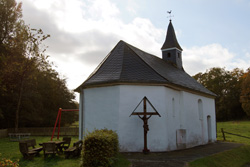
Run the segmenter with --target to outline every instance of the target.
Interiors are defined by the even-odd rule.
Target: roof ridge
[[[123,56],[122,59],[122,65],[119,77],[119,79],[121,79],[123,70],[124,68],[124,60],[125,56]],[[122,42],[124,44],[123,47],[123,51],[124,53],[125,49],[126,42],[125,42],[122,40],[120,40],[119,43]]]
[[[86,87],[91,86],[98,86],[102,84],[113,83],[150,83],[154,84],[159,83],[181,87],[189,89],[195,92],[200,92],[211,96],[215,95],[201,84],[199,83],[183,70],[177,68],[171,64],[156,56],[152,54],[148,53],[125,42],[120,40],[116,45],[107,55],[97,67],[91,74],[75,91],[79,92]]]
[[[99,65],[98,63],[98,65],[95,69],[88,77],[83,83],[74,90],[75,91],[79,90],[79,89],[82,85],[93,77],[98,71],[105,63],[108,58],[118,45],[122,42],[125,42],[121,40],[116,44],[116,45],[105,57],[101,62]]]
[[[131,50],[132,48],[132,50],[144,63],[148,66],[156,73],[161,77],[167,81],[169,82],[169,80],[160,74],[149,64],[134,51],[134,49],[136,49],[142,52],[154,57],[160,59],[160,58],[151,54],[141,50],[142,49],[140,49],[129,44],[125,42],[128,46]]]

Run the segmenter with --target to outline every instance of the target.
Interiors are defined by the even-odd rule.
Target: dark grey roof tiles
[[[129,45],[137,54],[139,56],[143,59],[145,63],[146,63],[160,75],[163,77],[170,83],[184,87],[194,90],[198,91],[215,96],[215,94],[210,91],[203,86],[199,83],[193,78],[189,75],[183,70],[176,67],[170,63],[163,60],[158,57],[155,56],[142,51],[143,50],[140,50],[131,45]]]
[[[125,42],[121,42],[124,46],[125,44],[124,51],[123,64],[122,68],[122,72],[120,78],[121,81],[130,82],[130,81],[141,82],[166,82],[166,79],[161,76],[157,73],[138,56]]]
[[[105,59],[97,68],[85,82],[84,85],[101,83],[105,82],[116,81],[120,79],[120,75],[122,68],[121,69],[123,62],[123,53],[124,47],[118,43],[117,45],[110,53]]]
[[[151,69],[151,67],[146,64],[145,63],[141,58],[137,56],[135,52],[131,49],[128,46],[125,42],[121,41],[120,41],[107,57],[105,59],[99,67],[91,75],[84,83],[85,86],[89,85],[105,83],[116,82],[166,82],[166,80]]]
[[[201,92],[210,95],[215,96],[215,94],[208,90],[190,76],[183,70],[178,68],[171,64],[155,56],[145,52],[135,47],[124,42],[125,41],[120,41],[104,60],[90,76],[83,84],[79,86],[76,90],[79,91],[80,87],[85,87],[93,85],[96,86],[108,83],[135,83],[170,84],[190,89],[191,90]]]

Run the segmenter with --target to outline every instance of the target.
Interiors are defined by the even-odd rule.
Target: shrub
[[[96,130],[86,136],[83,145],[83,166],[86,167],[109,167],[113,164],[118,153],[118,136],[114,131],[105,129],[100,129],[102,130]]]

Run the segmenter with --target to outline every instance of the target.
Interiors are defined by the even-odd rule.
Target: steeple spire
[[[165,41],[161,49],[162,50],[172,48],[176,48],[182,51],[182,49],[177,40],[174,29],[172,23],[171,18],[169,23],[167,32]]]
[[[174,27],[173,27],[171,19],[170,20],[168,27],[165,41],[161,49],[162,51],[162,59],[171,63],[177,67],[178,68],[183,69],[182,64],[182,58],[181,53],[182,55],[182,49],[178,42],[175,34]]]

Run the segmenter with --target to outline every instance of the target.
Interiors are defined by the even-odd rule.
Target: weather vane
[[[170,15],[166,18],[170,18],[170,22],[171,20],[171,18],[175,16],[173,15],[171,15],[172,10],[166,12]]]

